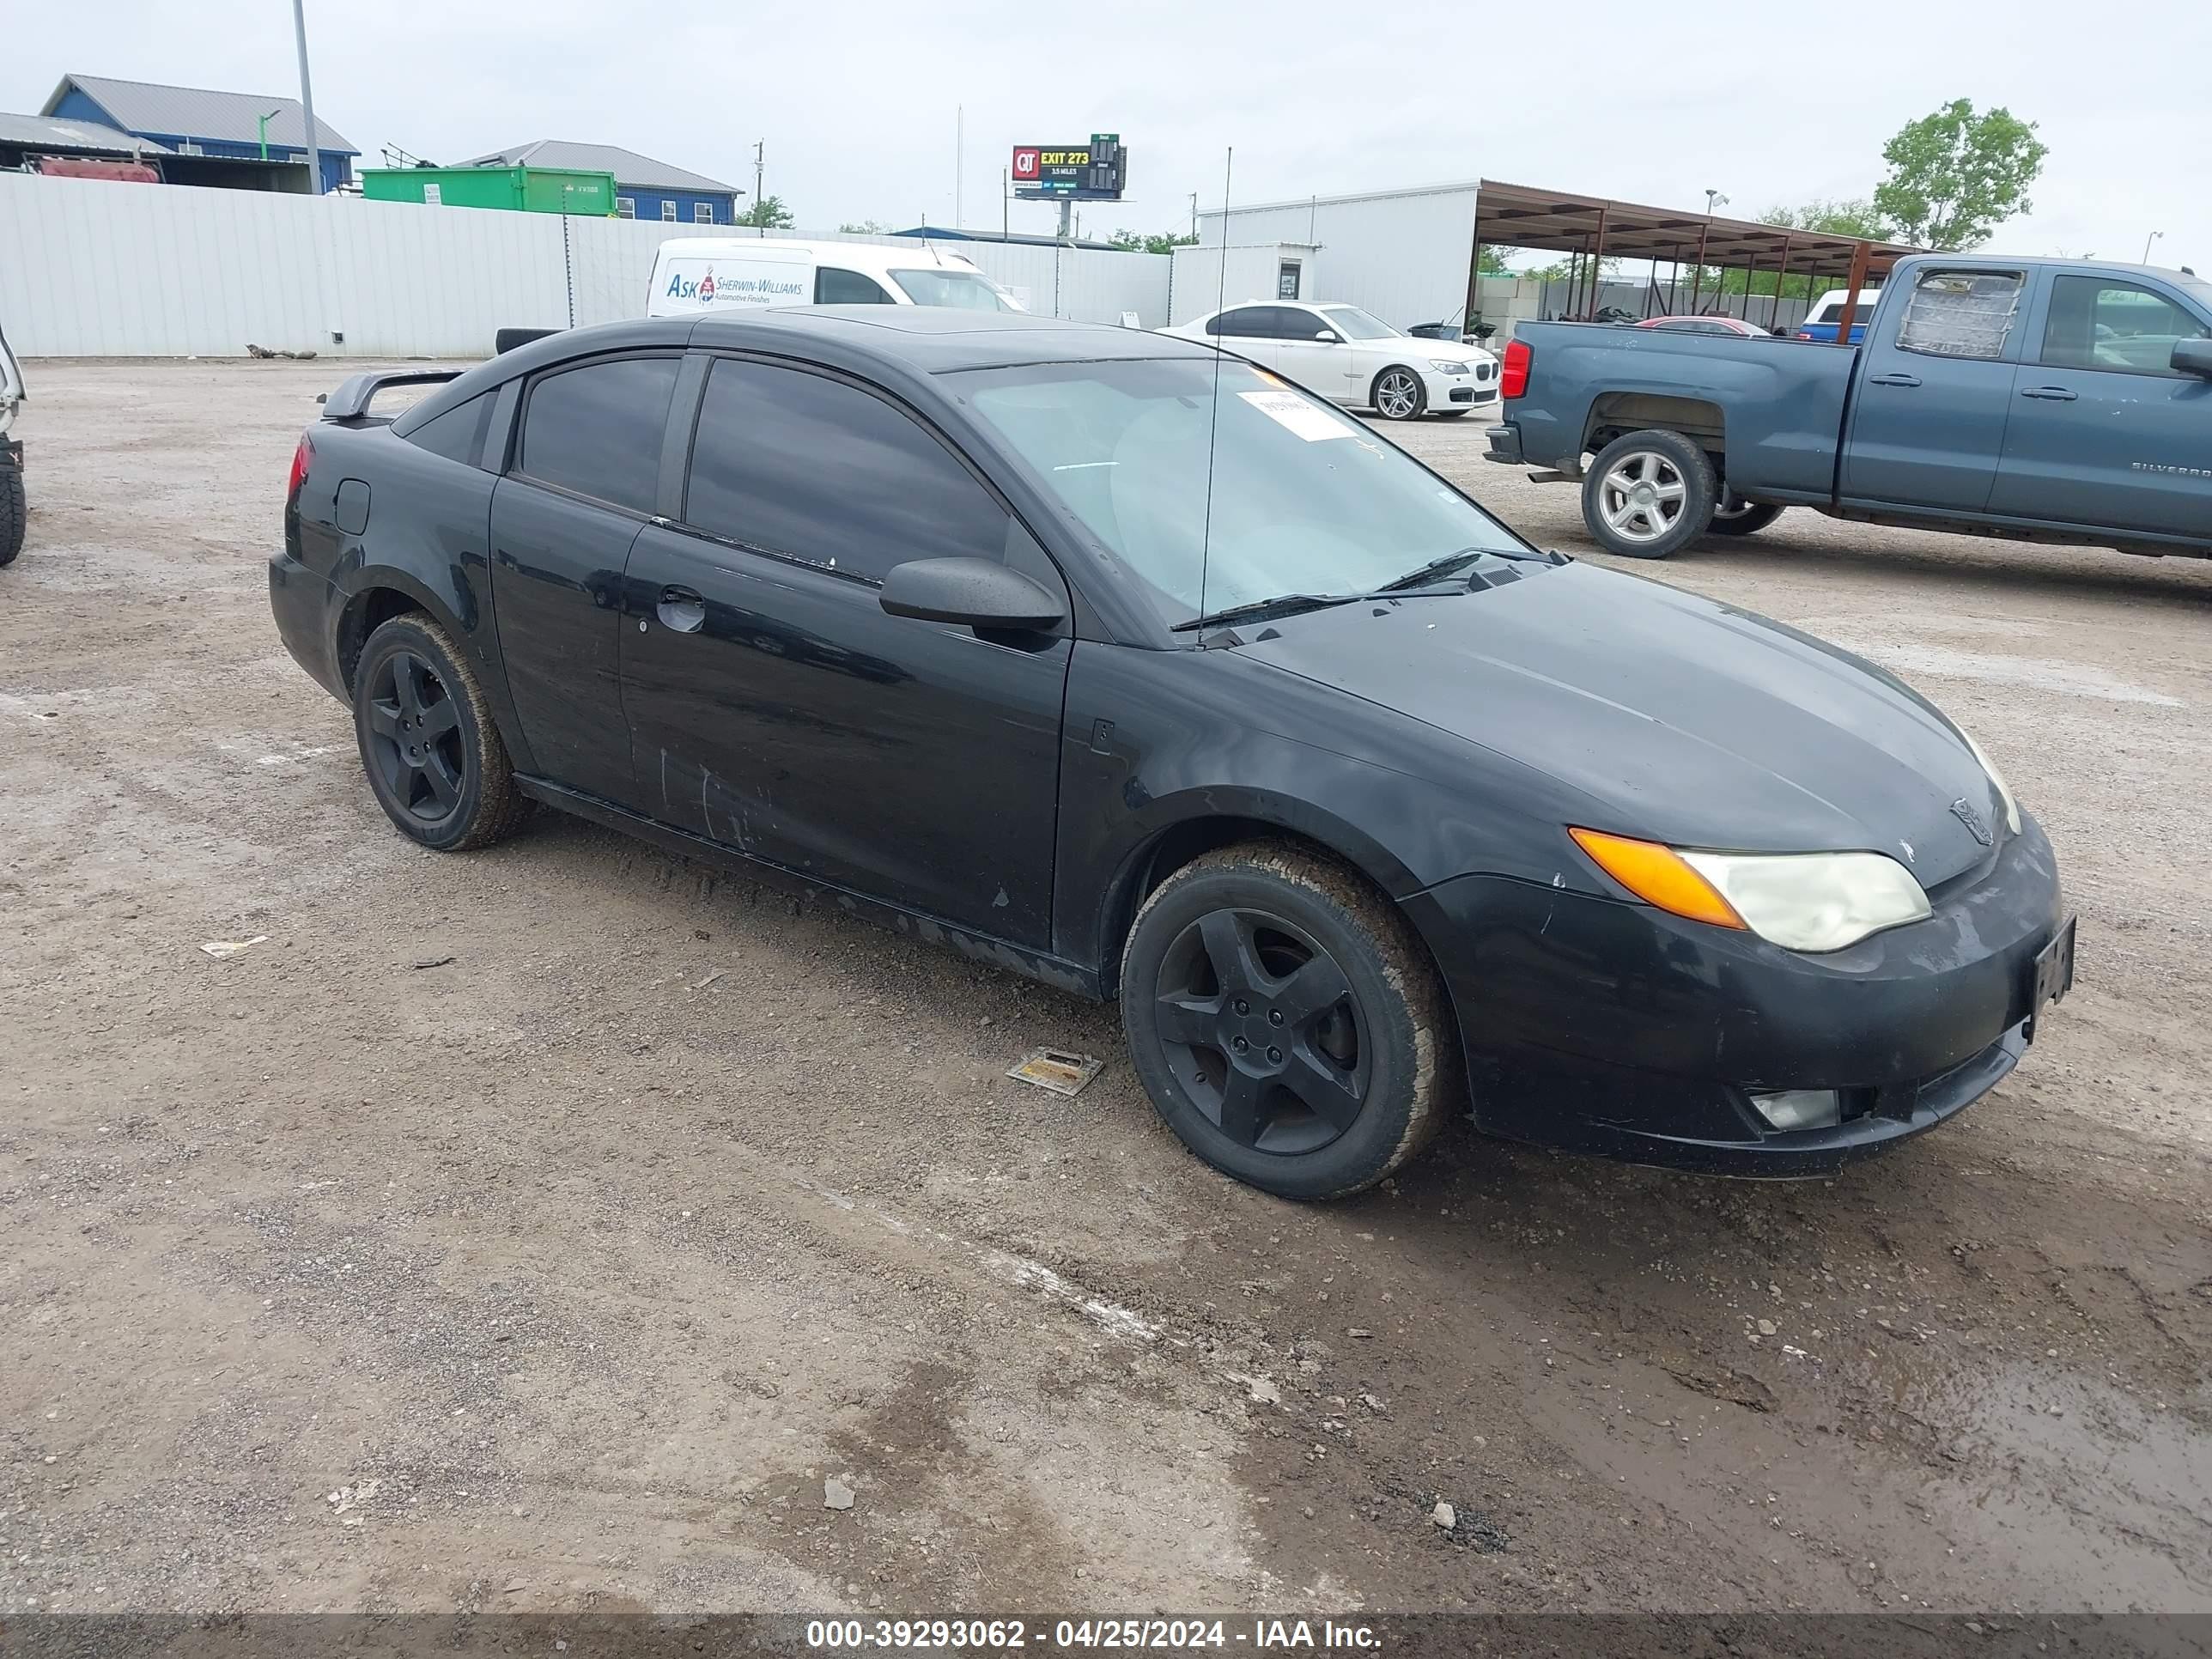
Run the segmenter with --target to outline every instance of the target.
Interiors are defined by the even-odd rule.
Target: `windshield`
[[[1281,595],[1369,592],[1435,560],[1480,550],[1525,559],[1531,550],[1494,520],[1364,425],[1255,368],[1232,360],[1171,359],[1037,365],[962,373],[974,408],[1103,545],[1149,587],[1169,626]]]
[[[1328,306],[1322,308],[1325,316],[1339,331],[1349,337],[1358,339],[1371,339],[1397,337],[1400,331],[1358,307],[1350,306]]]
[[[979,273],[946,269],[895,270],[889,274],[915,305],[960,308],[994,312],[1009,312],[1018,309],[1004,297],[997,287]]]

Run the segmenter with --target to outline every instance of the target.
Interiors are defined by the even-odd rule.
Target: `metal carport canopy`
[[[1474,289],[1481,246],[1516,247],[1589,257],[1619,257],[1813,276],[1858,277],[1849,285],[1854,291],[1886,276],[1899,258],[1923,250],[1905,245],[1802,230],[1484,179],[1479,180],[1469,295],[1470,312],[1477,307]]]

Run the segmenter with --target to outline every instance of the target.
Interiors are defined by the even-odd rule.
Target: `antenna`
[[[1202,618],[1206,612],[1206,592],[1211,547],[1211,506],[1217,454],[1222,360],[1224,354],[1216,334],[1212,396],[1210,409],[1207,482],[1202,531],[1200,587],[1197,616]],[[1224,305],[1231,182],[1233,175],[1233,145],[1225,150],[1222,242],[1217,282],[1217,316]],[[1202,649],[1205,639],[1201,629],[1198,642]]]

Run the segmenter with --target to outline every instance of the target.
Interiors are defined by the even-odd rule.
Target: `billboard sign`
[[[1126,185],[1126,152],[1117,134],[1094,134],[1087,145],[1015,145],[1009,173],[1017,195],[1026,199],[1121,199]]]

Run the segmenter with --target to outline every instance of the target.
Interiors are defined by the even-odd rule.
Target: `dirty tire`
[[[1780,505],[1748,501],[1724,489],[1709,528],[1709,533],[1741,537],[1754,534],[1773,522],[1785,509]]]
[[[24,477],[21,467],[0,459],[0,568],[11,564],[21,550],[27,533],[27,505]]]
[[[1620,557],[1664,559],[1702,536],[1710,526],[1721,493],[1711,459],[1692,440],[1679,433],[1655,428],[1628,433],[1607,444],[1591,464],[1583,481],[1581,499],[1585,526],[1602,548]],[[1623,486],[1648,482],[1660,498],[1646,508],[1628,498]]]
[[[533,803],[516,788],[511,761],[478,681],[459,648],[443,628],[424,613],[411,612],[386,622],[369,636],[356,667],[353,691],[357,744],[372,791],[397,828],[422,845],[441,851],[465,851],[492,844],[514,834],[530,816]],[[436,772],[402,758],[412,747],[435,756]],[[411,730],[394,730],[412,712]],[[409,694],[398,692],[402,679],[410,684]]]
[[[1133,1067],[1160,1115],[1194,1152],[1228,1175],[1282,1197],[1319,1200],[1356,1193],[1394,1173],[1427,1144],[1461,1097],[1457,1038],[1448,1002],[1425,950],[1399,909],[1361,876],[1335,862],[1286,843],[1254,841],[1203,854],[1165,879],[1139,910],[1122,955],[1120,1003]],[[1227,939],[1253,969],[1242,1016],[1234,974],[1213,971]],[[1234,1064],[1230,1044],[1244,1035],[1258,1081]],[[1329,1082],[1358,1083],[1356,1104],[1329,1095]],[[1289,1065],[1261,1065],[1278,1041]],[[1316,1095],[1328,1095],[1329,1117],[1306,1104]],[[1341,975],[1309,975],[1321,956]]]
[[[1414,421],[1421,417],[1428,407],[1425,385],[1419,373],[1404,364],[1393,364],[1378,373],[1370,385],[1370,404],[1382,418],[1395,421]]]

